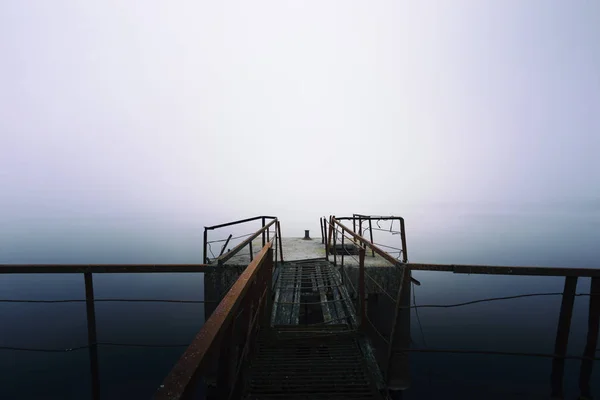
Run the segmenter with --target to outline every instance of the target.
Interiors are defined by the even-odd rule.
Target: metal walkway
[[[279,267],[276,273],[276,280],[272,319],[272,325],[289,325],[316,326],[333,324],[344,325],[350,330],[356,329],[356,316],[352,302],[347,289],[343,284],[340,272],[335,266],[325,259],[316,259],[290,262]]]
[[[349,332],[346,325],[329,325],[320,327],[276,327],[259,335],[258,346],[255,356],[250,362],[245,389],[244,399],[382,399],[377,387],[375,378],[361,349],[360,337],[353,332]]]
[[[272,326],[263,328],[258,337],[257,345],[246,372],[245,399],[270,399],[275,398],[298,399],[382,399],[378,389],[377,366],[365,343],[364,337],[358,331],[354,306],[337,267],[325,259],[317,259],[290,262],[279,267],[276,275],[275,294],[273,303]]]

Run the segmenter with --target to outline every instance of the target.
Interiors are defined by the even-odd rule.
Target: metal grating
[[[367,367],[355,332],[347,332],[347,327],[343,325],[328,325],[321,327],[307,327],[295,326],[279,327],[262,333],[257,344],[257,351],[246,373],[246,390],[244,398],[249,400],[268,399],[383,399],[377,390],[372,374]]]
[[[348,329],[353,329],[356,325],[356,318],[353,304],[347,291],[342,282],[342,278],[338,269],[325,259],[317,259],[313,260],[299,261],[286,263],[279,268],[275,289],[273,316],[273,325],[301,325],[346,324]]]

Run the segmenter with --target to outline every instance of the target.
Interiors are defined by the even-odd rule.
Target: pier
[[[343,399],[395,399],[411,388],[410,353],[490,354],[496,356],[540,357],[548,359],[551,370],[547,392],[556,398],[562,397],[565,360],[574,359],[581,363],[579,387],[582,398],[591,398],[590,380],[594,364],[599,358],[597,352],[600,317],[600,270],[594,269],[409,263],[406,235],[402,217],[355,214],[347,217],[324,217],[320,219],[321,231],[312,237],[308,231],[297,237],[282,237],[279,218],[271,216],[260,216],[204,228],[203,264],[174,265],[0,265],[0,274],[40,274],[57,273],[84,274],[90,370],[92,377],[92,398],[100,399],[98,348],[102,343],[97,341],[93,274],[200,272],[205,274],[204,293],[205,323],[156,390],[155,399]],[[561,307],[556,310],[557,322],[554,351],[546,353],[430,348],[417,348],[410,338],[411,309],[420,307],[411,303],[411,289],[422,284],[412,276],[412,271],[430,271],[440,274],[473,274],[564,277]],[[590,296],[586,345],[582,354],[567,354],[574,299],[578,295]],[[218,240],[213,238],[215,232],[250,223],[259,223],[259,228],[240,237],[228,232]],[[388,221],[393,243],[376,243],[373,233],[380,221]],[[590,279],[589,293],[576,294],[576,283],[581,277]],[[422,307],[447,307],[442,304]]]

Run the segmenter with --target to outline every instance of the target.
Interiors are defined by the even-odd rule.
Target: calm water
[[[468,214],[446,216],[443,224],[431,223],[439,217],[425,213],[406,214],[410,262],[481,263],[509,265],[539,265],[598,268],[597,247],[600,223],[596,212],[581,214],[490,215]],[[416,346],[426,347],[553,352],[560,302],[559,297],[528,298],[447,309],[423,309],[419,311],[420,327],[413,312],[411,323],[412,336]],[[446,397],[451,398],[549,398],[551,360],[500,356],[416,354],[411,356],[412,388],[406,393],[408,398]],[[18,235],[19,241],[5,234],[0,252],[0,263],[49,262],[200,262],[201,233],[179,230],[177,234],[150,234],[146,229],[140,238],[133,240],[133,231],[123,235],[106,236],[99,249],[88,243],[65,243],[67,236],[38,235],[28,242]],[[47,353],[0,350],[0,399],[82,399],[90,397],[91,384],[87,349],[64,353]],[[176,345],[189,343],[204,321],[203,304],[99,303],[95,304],[99,342]],[[85,303],[47,304],[0,303],[0,346],[48,348],[62,349],[85,345],[87,341]],[[149,398],[186,347],[144,348],[101,346],[99,350],[101,395],[102,399]],[[539,292],[562,292],[563,278],[531,277],[471,276],[428,272],[414,272],[423,285],[415,289],[416,304],[445,304],[490,297]],[[202,274],[95,274],[94,279],[95,298],[168,299],[203,300],[204,278]],[[0,297],[4,299],[84,299],[83,275],[2,275],[0,279]],[[568,353],[581,356],[587,332],[587,297],[577,297],[575,305]],[[580,361],[569,361],[566,365],[565,389],[570,397],[576,395]],[[595,394],[599,396],[600,368],[596,364],[593,377]],[[589,279],[580,279],[576,292],[589,292]],[[285,236],[293,236],[295,232],[282,221]],[[397,238],[375,238],[390,243]],[[300,236],[304,227],[294,227]]]

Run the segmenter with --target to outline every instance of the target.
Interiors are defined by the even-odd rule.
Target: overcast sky
[[[600,2],[594,1],[279,1],[206,2],[190,1],[6,1],[0,2],[0,221],[7,227],[30,221],[52,227],[62,222],[93,218],[117,223],[136,215],[145,220],[194,221],[202,226],[257,214],[275,214],[288,221],[318,220],[318,215],[353,212],[402,214],[405,208],[425,204],[465,205],[576,204],[600,208]]]

